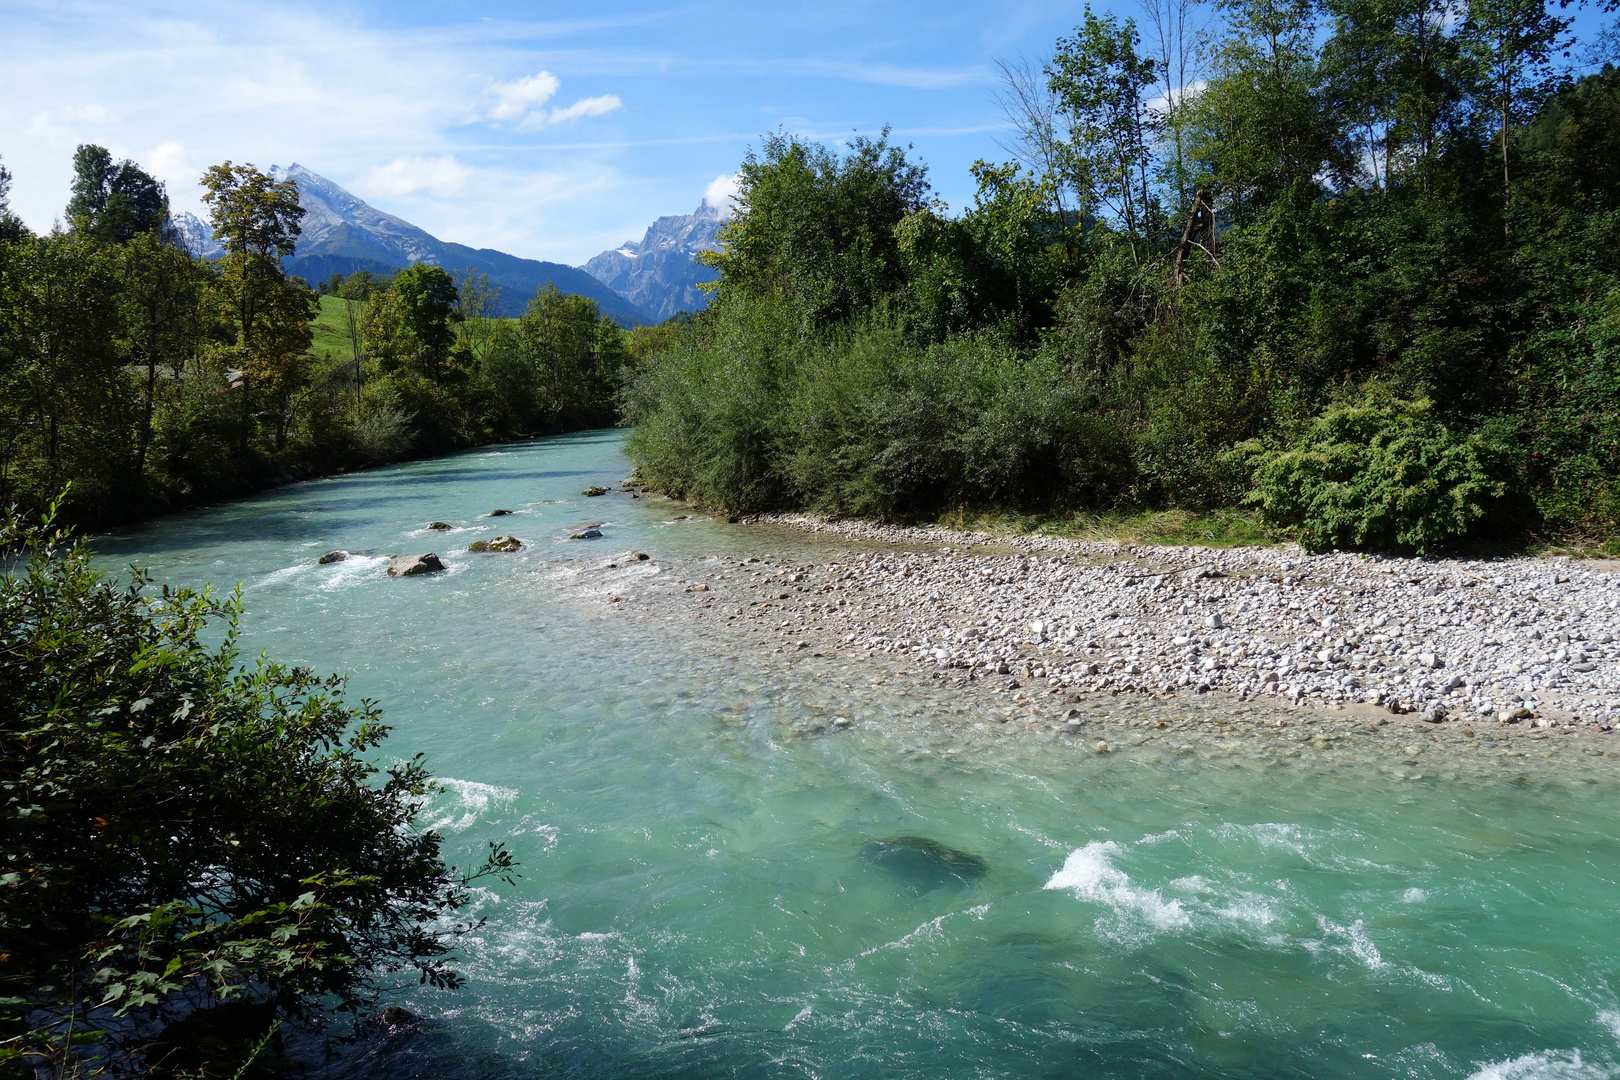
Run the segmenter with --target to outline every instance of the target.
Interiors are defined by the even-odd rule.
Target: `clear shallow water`
[[[428,811],[456,860],[472,862],[489,839],[506,839],[522,862],[522,881],[478,894],[485,925],[462,951],[470,985],[453,995],[407,989],[401,1002],[427,1019],[412,1031],[352,1048],[321,1074],[358,1077],[1620,1077],[1620,805],[1612,762],[1525,743],[1527,759],[1451,760],[1424,744],[1396,770],[1387,751],[1254,750],[1253,738],[1218,733],[1177,745],[1095,754],[1088,743],[996,724],[901,669],[747,651],[674,603],[682,570],[715,553],[837,558],[825,540],[692,518],[660,501],[577,494],[628,472],[613,431],[548,440],[294,486],[97,541],[108,562],[150,565],[162,582],[245,586],[245,649],[351,674],[351,692],[379,699],[393,725],[392,754],[426,753],[447,789]],[[448,574],[387,579],[384,555],[432,550],[446,558]],[[517,554],[466,555],[467,543],[508,531],[530,545]],[[365,554],[324,568],[314,559],[334,547]],[[570,542],[567,534],[599,521],[604,539]],[[432,519],[458,525],[451,534],[421,532]],[[1241,707],[1203,704],[1206,719]]]

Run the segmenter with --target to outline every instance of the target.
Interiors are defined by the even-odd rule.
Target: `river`
[[[715,521],[660,500],[579,494],[627,474],[619,433],[594,431],[295,485],[96,540],[106,562],[150,566],[159,582],[245,588],[244,650],[350,674],[350,693],[379,700],[393,728],[388,754],[424,754],[446,788],[425,814],[458,864],[475,863],[489,840],[505,840],[522,864],[519,884],[478,890],[474,915],[488,920],[460,950],[468,986],[452,993],[408,987],[398,1001],[424,1018],[409,1030],[347,1050],[318,1075],[351,1077],[1235,1077],[1620,1078],[1620,805],[1613,767],[1582,771],[1527,759],[1514,769],[1425,767],[1398,781],[1370,760],[1311,752],[1263,761],[1211,743],[1153,755],[1114,754],[1006,732],[899,670],[889,679],[835,657],[788,657],[747,650],[657,597],[684,568],[715,554],[836,558],[835,540]],[[435,550],[449,570],[428,578],[388,579],[385,555]],[[503,531],[525,540],[518,554],[467,555],[466,543]],[[315,558],[338,547],[358,554],[324,567]],[[567,538],[601,522],[602,539]]]

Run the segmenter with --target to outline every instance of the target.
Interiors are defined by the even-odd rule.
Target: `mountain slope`
[[[628,327],[647,323],[650,317],[636,305],[590,274],[564,264],[520,258],[503,252],[442,241],[413,224],[371,206],[333,182],[296,163],[287,167],[271,166],[268,172],[278,180],[294,180],[305,215],[296,253],[282,261],[287,271],[313,281],[361,270],[387,271],[422,261],[458,273],[470,267],[501,288],[501,315],[519,315],[535,293],[551,282],[562,291],[596,299],[603,313]],[[208,227],[192,214],[175,215],[175,224],[194,253],[211,256],[219,253]]]
[[[616,249],[599,253],[580,268],[630,299],[659,322],[683,310],[695,312],[707,305],[708,296],[697,285],[715,280],[718,274],[693,260],[698,253],[716,248],[715,235],[723,220],[718,210],[703,202],[693,214],[657,218],[640,242],[630,241]]]

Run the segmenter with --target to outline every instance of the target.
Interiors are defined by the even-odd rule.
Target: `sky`
[[[87,141],[134,160],[166,183],[174,209],[201,213],[197,177],[213,163],[301,164],[445,240],[576,265],[641,234],[656,216],[690,213],[705,199],[720,206],[743,155],[767,132],[778,130],[832,142],[890,127],[928,165],[937,196],[959,211],[973,197],[969,166],[977,159],[1005,160],[1006,123],[997,105],[998,61],[1046,55],[1084,12],[1083,2],[935,0],[642,3],[395,2],[0,0],[0,29],[8,41],[0,67],[0,158],[14,173],[12,206],[34,230],[48,230],[67,204],[73,149]],[[1093,7],[1132,15],[1139,0],[1098,0]]]
[[[1005,159],[1003,118],[995,102],[998,60],[1043,53],[1080,18],[1083,4],[1038,2],[602,3],[288,2],[101,2],[0,0],[0,24],[9,39],[0,86],[0,158],[13,173],[12,207],[34,230],[48,230],[67,204],[73,149],[88,141],[135,161],[166,183],[174,209],[201,212],[196,179],[213,163],[301,164],[443,239],[571,265],[635,238],[659,215],[690,213],[705,199],[722,202],[740,161],[765,132],[782,130],[832,142],[888,126],[928,164],[937,195],[957,209],[972,199],[969,165],[978,158]]]

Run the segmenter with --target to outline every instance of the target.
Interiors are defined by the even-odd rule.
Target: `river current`
[[[714,554],[836,560],[840,540],[717,522],[660,500],[580,494],[626,475],[619,433],[596,431],[300,484],[95,540],[108,564],[149,566],[159,582],[244,589],[243,650],[350,674],[350,693],[379,700],[393,729],[388,754],[424,754],[445,788],[424,813],[456,863],[474,864],[490,840],[504,840],[522,863],[519,883],[478,889],[473,915],[487,920],[460,949],[467,986],[452,993],[407,986],[397,999],[422,1021],[349,1047],[315,1074],[339,1077],[1235,1077],[1620,1078],[1620,794],[1613,754],[1581,769],[1531,753],[1513,767],[1436,760],[1395,774],[1374,756],[1256,756],[1213,742],[1136,756],[1007,730],[896,665],[890,677],[838,657],[785,656],[741,646],[657,595],[687,568]],[[390,580],[385,556],[430,550],[445,558],[447,573]],[[517,554],[466,554],[468,542],[513,533],[528,545]],[[339,547],[355,556],[323,567],[316,557]],[[568,539],[593,524],[601,539]]]

